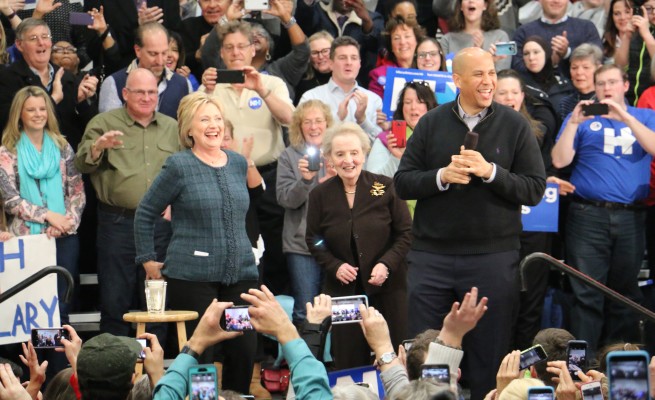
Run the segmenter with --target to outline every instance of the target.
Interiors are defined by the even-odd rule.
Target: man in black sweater
[[[430,328],[439,329],[453,302],[464,296],[471,287],[478,287],[480,295],[489,297],[489,310],[464,341],[465,355],[463,377],[467,379],[473,400],[482,399],[487,392],[495,387],[495,376],[502,359],[509,349],[512,325],[515,317],[518,294],[519,235],[521,231],[521,205],[536,205],[541,199],[545,189],[545,172],[538,144],[525,118],[510,108],[492,102],[496,84],[496,72],[491,54],[479,48],[467,48],[458,53],[453,61],[453,79],[460,92],[457,100],[432,110],[419,121],[409,141],[394,180],[397,192],[403,199],[418,199],[414,217],[412,249],[408,255],[409,332],[411,336]],[[468,131],[478,133],[477,149],[465,149],[462,145]]]

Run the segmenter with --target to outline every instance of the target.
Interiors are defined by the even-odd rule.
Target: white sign
[[[49,274],[19,293],[0,304],[0,345],[29,341],[32,328],[39,328],[60,327],[60,322],[57,289],[57,278],[55,274]],[[12,287],[45,267],[56,265],[56,250],[55,239],[48,239],[45,234],[18,237],[5,242],[0,242],[0,293],[5,292]]]

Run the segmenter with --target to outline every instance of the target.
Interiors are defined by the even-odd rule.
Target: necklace
[[[352,191],[349,191],[345,190],[343,191],[347,194],[354,194],[356,193],[356,189]]]
[[[192,152],[199,158],[205,162],[209,164],[213,165],[221,163],[221,162],[223,158],[222,156],[222,152],[220,153],[219,154],[217,159],[211,159],[207,156],[198,154],[197,152],[192,149]]]

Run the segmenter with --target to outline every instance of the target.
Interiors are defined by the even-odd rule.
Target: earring
[[[266,61],[270,61],[272,58],[269,52],[267,52],[265,57]]]

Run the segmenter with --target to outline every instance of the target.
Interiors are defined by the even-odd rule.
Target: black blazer
[[[397,197],[391,178],[362,171],[357,183],[356,193],[352,210],[349,207],[342,180],[337,176],[319,185],[310,192],[308,205],[306,239],[308,247],[319,264],[325,271],[324,289],[325,293],[335,296],[355,295],[355,282],[344,286],[336,277],[337,269],[344,263],[359,267],[358,278],[367,295],[388,292],[405,288],[407,265],[405,259],[410,247],[411,239],[411,219],[406,202]],[[372,270],[377,263],[384,263],[390,270],[389,279],[380,287],[368,284]],[[382,188],[376,191],[374,185]]]
[[[97,114],[97,96],[92,97],[91,102],[83,101],[77,104],[77,93],[80,80],[66,70],[61,79],[64,97],[60,103],[55,105],[55,110],[61,133],[65,136],[75,151],[88,121]],[[15,94],[25,86],[39,86],[51,94],[52,90],[47,90],[43,85],[40,78],[29,67],[25,60],[21,59],[0,70],[0,126],[3,131],[8,121],[10,108]],[[55,73],[59,70],[59,66],[53,65]]]

